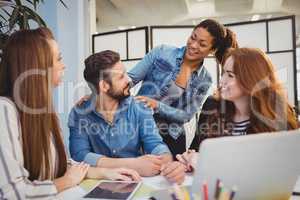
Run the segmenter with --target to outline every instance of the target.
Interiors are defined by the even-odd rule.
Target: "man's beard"
[[[110,88],[107,93],[107,95],[114,99],[119,100],[119,101],[124,99],[130,96],[130,85],[129,85],[121,91],[117,91],[113,89],[115,88],[111,87]],[[125,90],[128,90],[128,94],[125,94]]]

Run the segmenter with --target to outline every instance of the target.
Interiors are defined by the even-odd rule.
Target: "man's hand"
[[[167,153],[159,155],[161,156],[162,160],[163,163],[161,164],[165,164],[169,163],[173,161],[173,157],[170,153]]]
[[[180,184],[184,181],[185,177],[185,173],[186,169],[185,165],[177,161],[175,161],[170,163],[169,163],[162,166],[161,171],[161,175],[167,178],[169,181],[174,182]]]
[[[153,176],[159,174],[160,172],[161,167],[163,163],[163,159],[161,156],[153,155],[145,155],[140,157],[139,157],[134,161],[135,169],[141,176]]]

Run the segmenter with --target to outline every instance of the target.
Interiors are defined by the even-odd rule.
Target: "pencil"
[[[178,200],[177,195],[176,197],[175,191],[171,188],[169,188],[168,191],[169,195],[170,195],[172,200]]]
[[[229,200],[230,199],[229,194],[225,189],[222,189],[221,194],[220,192],[220,196],[218,200]]]
[[[214,194],[215,199],[217,199],[219,194],[219,189],[220,179],[217,179],[216,183],[215,192],[215,196]]]
[[[184,200],[190,200],[191,196],[190,198],[190,194],[187,189],[183,188],[184,198]]]
[[[233,200],[234,197],[236,193],[237,189],[237,188],[235,185],[232,189],[232,191],[231,191],[229,200]]]
[[[208,186],[205,180],[203,183],[203,188],[204,200],[209,200],[208,193]]]
[[[222,182],[220,185],[219,192],[217,200],[221,200],[222,193],[225,192],[222,190],[224,190]]]
[[[295,196],[300,196],[300,192],[293,192],[292,195]]]
[[[219,196],[220,198],[220,194],[221,192],[223,187],[223,183],[221,182],[220,181],[218,188],[217,189],[217,193],[216,191],[217,195],[216,193],[216,199],[218,200]]]
[[[174,192],[178,200],[179,199],[180,200],[184,198],[184,194],[180,187],[176,184],[173,184],[173,186]]]
[[[179,200],[177,197],[175,193],[171,193],[172,200]]]

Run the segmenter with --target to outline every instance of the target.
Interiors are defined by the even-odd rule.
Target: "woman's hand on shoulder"
[[[135,99],[141,102],[145,103],[146,106],[154,110],[157,109],[158,105],[158,101],[149,97],[143,96],[136,96]]]
[[[86,95],[82,97],[81,97],[79,101],[77,101],[75,105],[78,106],[82,105],[83,103],[84,102],[90,99],[91,97],[91,95]]]

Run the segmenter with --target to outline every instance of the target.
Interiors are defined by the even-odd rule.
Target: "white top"
[[[9,98],[0,97],[0,166],[0,199],[10,199],[8,200],[17,199],[57,199],[57,190],[53,182],[49,180],[45,181],[33,181],[33,182],[28,179],[29,173],[24,167],[24,161],[21,141],[22,141],[20,124],[19,119],[18,113],[15,106],[13,102],[8,99]]]

